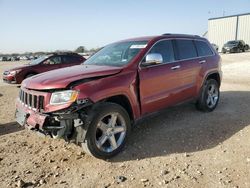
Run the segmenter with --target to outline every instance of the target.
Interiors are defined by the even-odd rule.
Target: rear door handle
[[[180,68],[182,66],[179,65],[177,66],[171,67],[171,70],[175,70]]]
[[[206,60],[203,60],[199,61],[199,65],[200,64],[206,63]]]

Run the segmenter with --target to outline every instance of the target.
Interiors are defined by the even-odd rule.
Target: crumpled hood
[[[72,82],[88,78],[98,77],[112,75],[120,72],[123,69],[120,67],[103,66],[89,65],[76,65],[78,66],[74,66],[60,69],[47,72],[37,75],[34,76],[24,80],[22,83],[22,87],[24,87],[30,89],[40,90],[55,89],[65,88]]]

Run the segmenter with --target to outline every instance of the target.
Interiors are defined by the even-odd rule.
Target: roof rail
[[[64,51],[66,52],[53,52],[47,54],[49,55],[76,55],[78,54],[74,52],[70,52]]]
[[[181,34],[167,33],[163,33],[165,34],[161,34],[166,36],[169,35],[180,36],[193,37],[201,37],[198,35],[185,34]]]

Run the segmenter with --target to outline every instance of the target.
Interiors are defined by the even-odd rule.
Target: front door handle
[[[206,63],[206,60],[203,60],[199,61],[199,65],[200,64]]]
[[[182,66],[179,65],[177,66],[171,67],[171,70],[175,70],[180,68]]]

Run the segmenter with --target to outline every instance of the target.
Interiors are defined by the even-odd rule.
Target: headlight
[[[14,71],[10,71],[9,74],[13,76],[17,74],[19,71],[20,73],[20,70],[16,70]]]
[[[52,105],[57,105],[61,104],[72,103],[77,99],[78,93],[77,91],[71,90],[65,90],[67,91],[56,92],[52,93],[50,101],[51,106]]]

